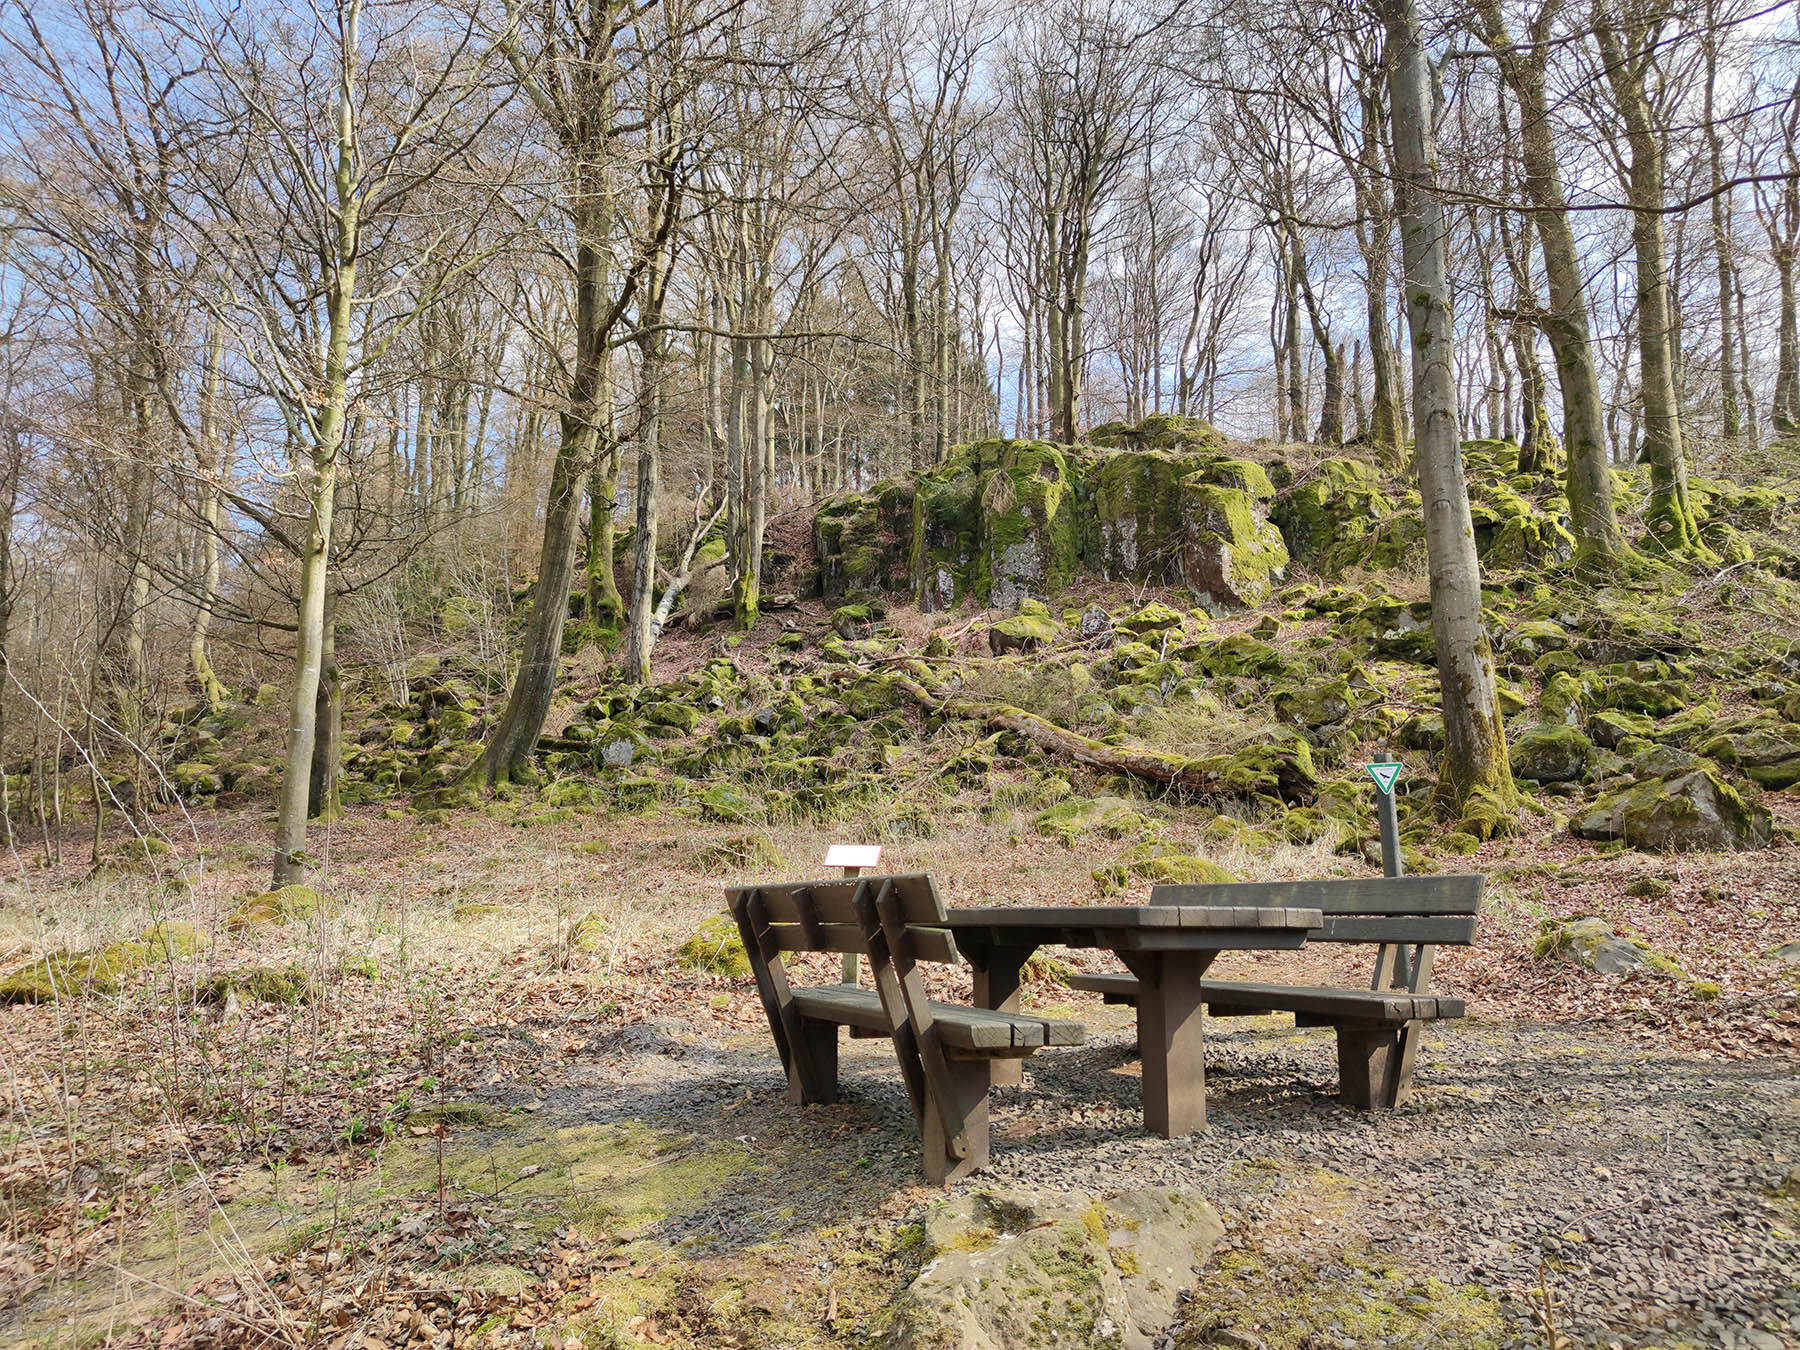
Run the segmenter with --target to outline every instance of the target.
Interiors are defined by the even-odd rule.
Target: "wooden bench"
[[[930,876],[911,874],[728,889],[728,906],[738,925],[795,1103],[827,1103],[837,1099],[839,1026],[848,1027],[852,1036],[891,1038],[922,1140],[926,1178],[938,1185],[983,1168],[989,1157],[987,1097],[993,1059],[1025,1057],[1044,1047],[1081,1044],[1086,1031],[1078,1024],[929,1000],[918,968],[921,962],[957,963],[960,957]],[[802,951],[852,953],[868,957],[876,988],[870,990],[844,984],[805,988],[790,987],[781,954]]]
[[[1453,875],[1213,885],[1164,885],[1153,889],[1150,903],[1180,905],[1284,905],[1316,908],[1324,914],[1324,927],[1307,935],[1307,942],[1378,943],[1374,972],[1368,989],[1290,985],[1227,980],[1201,980],[1201,1000],[1213,1016],[1254,1016],[1280,1011],[1294,1014],[1296,1026],[1336,1028],[1341,1094],[1347,1102],[1369,1108],[1394,1107],[1410,1099],[1418,1043],[1425,1022],[1465,1015],[1463,1000],[1429,992],[1434,947],[1472,944],[1476,932],[1483,878],[1474,874]],[[1072,976],[1070,987],[1100,993],[1107,1003],[1136,1004],[1139,982],[1129,973]]]

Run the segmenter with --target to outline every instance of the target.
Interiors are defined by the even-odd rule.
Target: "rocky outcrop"
[[[1213,611],[1260,604],[1287,575],[1287,546],[1266,513],[1275,489],[1260,463],[1225,456],[1223,436],[1203,422],[1160,415],[1134,427],[1100,428],[1091,447],[1059,446],[1034,440],[989,440],[956,447],[945,462],[910,479],[835,498],[819,509],[814,528],[821,594],[832,601],[907,587],[923,610],[942,611],[967,602],[1005,608],[1056,594],[1083,570],[1110,580],[1188,587]]]
[[[815,517],[814,534],[822,594],[830,601],[865,597],[880,592],[902,591],[908,587],[914,493],[911,482],[888,479],[865,493],[846,494],[823,504]]]
[[[1224,1233],[1217,1212],[1196,1196],[1171,1188],[1148,1188],[1097,1198],[1075,1192],[1048,1195],[992,1190],[947,1200],[929,1210],[923,1224],[928,1262],[899,1298],[885,1350],[1036,1350],[1048,1346],[1115,1346],[1125,1350],[1148,1350],[1158,1333],[1174,1319],[1178,1297]]]
[[[920,608],[944,610],[972,597],[977,603],[1011,609],[1026,597],[1051,595],[1066,586],[1079,566],[1081,527],[1076,505],[1077,478],[1063,449],[1045,442],[993,440],[958,447],[945,463],[915,479],[910,572]]]

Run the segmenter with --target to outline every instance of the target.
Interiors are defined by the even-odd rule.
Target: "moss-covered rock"
[[[313,980],[305,968],[296,964],[280,968],[256,966],[212,973],[198,983],[194,993],[195,1001],[204,1004],[226,1004],[234,999],[240,1003],[258,1003],[282,1006],[293,1006],[310,1002],[314,994]]]
[[[1395,520],[1394,504],[1381,492],[1378,470],[1361,460],[1341,456],[1324,460],[1312,474],[1298,481],[1279,496],[1270,511],[1270,519],[1279,528],[1291,558],[1324,575],[1333,577],[1353,566],[1377,567],[1392,564],[1419,536],[1410,524]]]
[[[1122,422],[1105,423],[1093,429],[1089,438],[1093,445],[1113,449],[1157,450],[1215,455],[1224,451],[1227,442],[1222,432],[1204,420],[1171,413],[1153,413],[1135,425]]]
[[[850,494],[833,499],[821,506],[815,518],[815,546],[819,564],[821,593],[827,601],[861,597],[880,592],[906,591],[909,587],[909,559],[912,546],[914,490],[910,481],[890,480],[876,484],[869,492]]]
[[[1092,873],[1098,894],[1104,897],[1120,895],[1130,889],[1134,881],[1155,884],[1225,884],[1238,881],[1238,877],[1212,860],[1182,851],[1175,846],[1156,843],[1142,843],[1129,848],[1118,862],[1094,869]]]
[[[150,949],[140,943],[114,943],[90,952],[57,951],[0,980],[0,1005],[49,1003],[93,993],[108,994],[117,992],[130,974],[150,953]]]
[[[1011,652],[1028,652],[1055,641],[1062,630],[1041,602],[1028,599],[1021,603],[1019,613],[996,623],[989,629],[989,647],[994,654],[1001,655]]]
[[[1076,505],[1077,478],[1063,449],[1045,442],[993,440],[956,447],[944,464],[915,478],[910,569],[919,606],[927,611],[946,609],[972,596],[978,603],[1011,607],[1027,596],[1043,597],[1061,590],[1075,573],[1081,554],[1082,525]]]
[[[226,931],[237,933],[249,928],[284,924],[295,920],[313,918],[319,911],[322,903],[319,892],[311,886],[290,884],[248,898],[240,902],[225,918]]]
[[[1592,915],[1543,921],[1533,947],[1539,958],[1563,960],[1602,974],[1624,974],[1643,973],[1680,977],[1682,972],[1677,964],[1652,948],[1637,935],[1617,929],[1602,918]]]
[[[203,954],[211,945],[211,939],[205,931],[191,922],[172,920],[161,920],[145,929],[137,940],[156,958],[165,960],[190,959]]]
[[[677,960],[685,968],[717,975],[740,978],[749,975],[751,971],[746,952],[735,922],[727,915],[717,915],[705,921],[698,930],[683,942],[677,952]]]
[[[1558,724],[1546,724],[1529,729],[1513,744],[1510,754],[1513,772],[1517,777],[1542,783],[1568,782],[1581,777],[1593,746],[1589,738],[1573,726]]]
[[[1196,591],[1208,606],[1215,609],[1251,607],[1262,603],[1285,578],[1289,557],[1280,530],[1261,516],[1255,496],[1248,490],[1205,481],[1205,471],[1182,482],[1182,581]]]
[[[1654,720],[1646,715],[1620,710],[1601,710],[1591,714],[1587,720],[1586,729],[1594,743],[1608,749],[1617,749],[1622,741],[1630,737],[1648,737],[1653,730]]]
[[[1181,573],[1182,515],[1182,479],[1195,468],[1191,458],[1170,452],[1145,450],[1102,455],[1088,471],[1088,518],[1084,551],[1090,569],[1107,580],[1175,585]]]
[[[1138,837],[1154,832],[1158,827],[1128,802],[1116,797],[1105,796],[1093,799],[1074,798],[1041,811],[1033,820],[1033,828],[1040,834],[1054,838],[1071,848],[1077,839],[1087,836],[1115,839]]]
[[[1598,841],[1621,840],[1635,848],[1659,852],[1746,850],[1767,846],[1771,838],[1771,820],[1767,810],[1745,801],[1734,789],[1709,772],[1700,770],[1669,778],[1651,778],[1606,795],[1574,817],[1569,828],[1578,837]]]

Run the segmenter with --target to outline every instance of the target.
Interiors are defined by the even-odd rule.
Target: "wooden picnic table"
[[[1164,1137],[1175,1137],[1205,1126],[1205,1108],[1202,976],[1222,950],[1297,949],[1325,922],[1321,909],[1278,905],[1200,905],[1070,906],[950,908],[944,921],[974,969],[974,1003],[980,1007],[1017,1013],[1021,969],[1037,948],[1046,945],[1112,950],[1139,981],[1137,1013],[1142,1069],[1142,1097],[1145,1128]],[[1020,1061],[996,1060],[992,1071],[995,1084],[1020,1083]]]

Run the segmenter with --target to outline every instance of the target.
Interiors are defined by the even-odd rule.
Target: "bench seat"
[[[931,1018],[945,1046],[965,1052],[1007,1055],[1044,1048],[1080,1045],[1085,1041],[1085,1030],[1080,1024],[930,1001]],[[804,1018],[887,1035],[891,1027],[877,992],[845,985],[792,989],[793,1004]]]
[[[1465,1016],[1465,1003],[1459,998],[1433,994],[1413,994],[1403,990],[1364,990],[1335,987],[1307,987],[1234,981],[1202,981],[1202,998],[1215,1016],[1255,1015],[1279,1010],[1330,1024],[1340,1021],[1399,1024],[1415,1020],[1435,1020]],[[1070,988],[1101,993],[1108,1003],[1136,1003],[1138,981],[1130,974],[1075,975],[1069,979]]]

